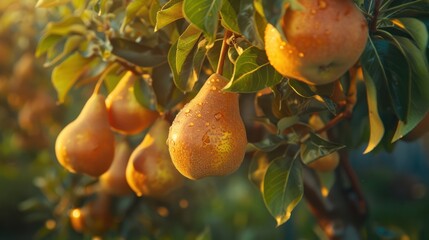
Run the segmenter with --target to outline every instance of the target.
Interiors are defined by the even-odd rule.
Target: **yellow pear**
[[[158,119],[152,126],[138,147],[133,152],[128,163],[126,171],[126,178],[130,186],[138,196],[143,196],[161,197],[182,184],[183,178],[175,168],[171,160],[166,141],[168,136],[169,124],[165,119]]]
[[[126,141],[121,141],[116,144],[115,153],[113,161],[109,169],[104,173],[100,176],[99,181],[102,191],[106,192],[112,195],[118,195],[116,196],[126,195],[132,193],[132,191],[126,179],[126,170],[127,164],[131,154],[131,149]]]
[[[109,125],[107,112],[105,104],[105,98],[99,94],[93,94],[88,100],[78,117],[64,128],[59,134],[56,140],[55,147],[56,156],[61,165],[71,172],[76,173],[84,173],[96,177],[107,171],[111,164],[113,159],[115,146],[114,137]]]
[[[244,157],[247,141],[245,128],[240,114],[238,97],[238,93],[225,92],[221,90],[229,81],[219,74],[212,74],[207,80],[199,92],[177,115],[170,129],[168,140],[169,150],[174,164],[181,174],[190,179],[198,179],[209,176],[220,176],[229,174],[238,169],[242,162]]]
[[[332,171],[338,166],[340,159],[339,153],[337,151],[330,154],[324,156],[308,164],[309,167],[315,170],[322,172],[328,172]],[[310,117],[309,124],[309,125],[313,127],[315,130],[320,129],[325,125],[325,124],[319,115],[315,114],[314,114]],[[328,139],[327,132],[323,132],[320,134],[322,138],[327,139]]]
[[[265,31],[265,47],[268,58],[270,62],[276,70],[285,76],[300,80],[308,84],[315,85],[327,84],[336,80],[357,62],[365,47],[368,35],[368,28],[367,23],[363,15],[352,0],[297,0],[302,5],[302,9],[293,9],[287,8],[282,20],[282,29],[287,41],[283,41],[281,35],[275,27],[268,24]]]
[[[134,84],[138,77],[129,70],[122,78],[113,91],[108,96],[106,99],[106,104],[109,115],[109,120],[113,129],[123,134],[136,134],[145,129],[157,119],[159,115],[158,112],[150,110],[142,106],[138,101],[134,93]]]

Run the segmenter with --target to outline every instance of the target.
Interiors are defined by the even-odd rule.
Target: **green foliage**
[[[255,103],[262,113],[258,120],[270,131],[262,140],[249,144],[247,150],[253,153],[256,160],[263,159],[265,163],[252,165],[249,175],[264,175],[258,179],[262,182],[261,194],[268,210],[279,226],[291,218],[291,213],[303,196],[304,169],[307,164],[344,147],[335,136],[332,140],[321,138],[307,122],[312,114],[317,113],[329,120],[348,108],[344,104],[353,93],[352,77],[347,73],[340,79],[341,83],[315,87],[281,75],[271,66],[265,53],[263,37],[266,24],[271,23],[281,30],[280,23],[286,6],[295,9],[303,8],[297,0],[236,0],[104,1],[82,1],[38,0],[37,7],[50,9],[58,14],[57,20],[49,23],[41,36],[36,52],[37,57],[45,56],[45,65],[53,67],[52,81],[58,95],[59,102],[64,102],[71,89],[101,79],[110,91],[117,76],[129,69],[142,76],[136,84],[135,93],[141,104],[171,116],[196,93],[204,80],[219,68],[230,81],[224,90],[239,93],[248,93],[271,90],[268,94],[256,95]],[[360,117],[363,126],[370,126],[355,136],[346,136],[354,143],[366,138],[366,153],[378,149],[393,149],[393,143],[414,129],[429,110],[429,86],[428,3],[424,1],[384,1],[375,12],[374,0],[357,1],[365,14],[370,28],[367,46],[355,68],[362,68],[364,81],[366,99],[358,99],[356,109],[367,111],[368,119]],[[333,172],[318,176],[323,186],[328,189],[334,184]],[[209,238],[210,231],[206,230],[199,236],[203,239]],[[335,90],[340,91],[340,101],[334,97]],[[223,39],[228,30],[232,37]],[[336,125],[331,132],[338,134]],[[222,52],[222,46],[226,47],[227,51]]]

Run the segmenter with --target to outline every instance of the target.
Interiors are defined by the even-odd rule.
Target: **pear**
[[[56,140],[55,147],[55,152],[58,160],[61,165],[71,172],[76,173],[84,173],[91,176],[97,177],[109,169],[113,159],[115,143],[114,136],[110,128],[105,102],[105,98],[101,95],[97,94],[93,94],[87,101],[78,117],[64,128],[59,134]]]
[[[311,85],[321,85],[330,83],[338,79],[351,67],[357,62],[366,45],[368,34],[368,29],[367,22],[361,11],[357,8],[352,0],[298,0],[297,2],[303,7],[299,9],[293,9],[287,5],[285,13],[281,22],[283,31],[286,41],[282,40],[282,35],[272,24],[267,24],[264,37],[265,41],[265,49],[269,60],[273,67],[284,76],[291,77]]]
[[[99,177],[99,183],[102,191],[108,193],[112,195],[120,196],[125,195],[132,193],[132,191],[126,180],[126,170],[127,164],[131,154],[131,149],[126,141],[121,141],[116,144],[115,149],[115,153],[113,161],[109,169]]]
[[[219,74],[212,74],[207,80],[199,92],[177,115],[170,128],[168,140],[169,150],[174,164],[180,173],[190,179],[198,179],[209,176],[220,176],[227,175],[237,170],[243,161],[247,141],[245,128],[239,110],[238,93],[225,92],[221,89],[228,83],[228,80]]]
[[[133,152],[127,165],[126,176],[127,180],[130,186],[138,196],[150,196],[158,198],[162,197],[169,192],[182,184],[183,178],[175,168],[171,160],[166,141],[168,136],[169,124],[165,119],[158,119],[153,125],[140,144]]]
[[[129,70],[121,79],[113,91],[108,96],[106,99],[106,104],[109,116],[109,120],[111,125],[114,130],[123,134],[130,134],[128,135],[136,134],[142,131],[152,124],[159,116],[158,112],[150,110],[142,106],[138,101],[134,93],[134,84],[138,77]]]
[[[77,232],[81,233],[85,233],[94,235],[99,236],[106,232],[114,226],[115,220],[111,210],[112,204],[112,200],[110,196],[106,194],[100,193],[92,199],[85,203],[85,205],[79,208],[72,209],[69,215],[70,222],[73,229]]]

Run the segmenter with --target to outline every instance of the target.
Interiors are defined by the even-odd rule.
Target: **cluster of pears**
[[[287,5],[283,18],[281,20],[281,28],[284,33],[280,33],[274,25],[268,24],[265,30],[265,48],[269,61],[278,72],[285,76],[299,80],[311,85],[320,85],[330,83],[338,79],[351,67],[357,62],[365,47],[368,36],[368,28],[366,19],[360,11],[354,4],[353,0],[298,0],[297,2],[302,6],[298,9],[293,9]]]
[[[181,181],[181,176],[174,167],[169,156],[166,142],[169,126],[168,122],[160,117],[158,112],[147,109],[140,104],[134,94],[134,84],[138,77],[131,72],[127,72],[106,99],[100,93],[95,93],[90,97],[77,118],[66,126],[58,135],[55,146],[56,155],[60,164],[71,172],[86,174],[95,177],[99,177],[99,182],[102,190],[113,195],[123,195],[128,194],[133,190],[139,195],[159,196],[180,185]],[[116,141],[112,130],[124,135],[136,134],[150,127],[148,132],[140,145],[132,151],[129,145],[124,141]],[[155,137],[156,141],[149,141]]]

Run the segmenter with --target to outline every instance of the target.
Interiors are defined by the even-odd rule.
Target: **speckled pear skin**
[[[207,80],[199,92],[177,115],[170,128],[168,140],[169,150],[173,163],[181,174],[190,179],[194,180],[210,176],[221,176],[230,174],[238,169],[243,161],[247,140],[245,128],[239,110],[238,94],[229,92],[222,91],[222,89],[229,81],[219,74],[213,74]]]
[[[104,96],[97,94],[93,94],[87,101],[78,117],[64,128],[57,137],[55,145],[55,150],[58,161],[62,166],[71,172],[76,173],[83,173],[92,176],[97,177],[107,171],[113,161],[115,145],[114,135],[110,128],[105,102]]]

